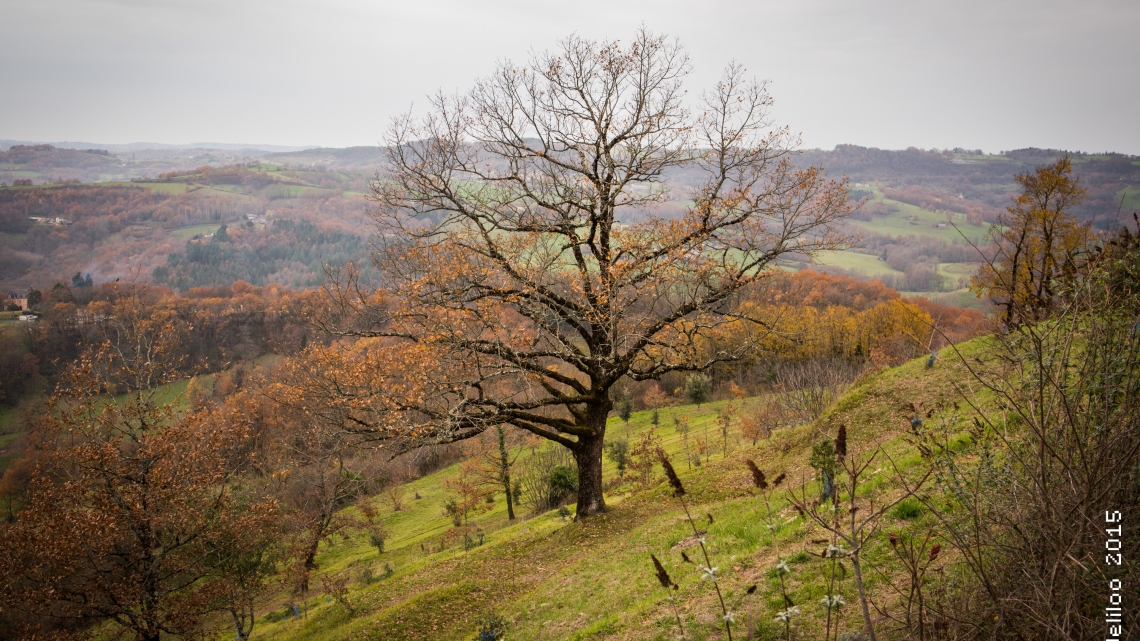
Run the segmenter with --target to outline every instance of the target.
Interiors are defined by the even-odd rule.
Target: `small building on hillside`
[[[69,226],[73,224],[71,220],[59,217],[51,217],[31,216],[28,218],[36,224],[54,226]]]
[[[11,289],[6,292],[9,301],[19,306],[21,311],[26,311],[28,307],[28,289]]]

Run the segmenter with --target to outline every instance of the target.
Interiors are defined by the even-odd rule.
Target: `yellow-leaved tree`
[[[1048,315],[1053,306],[1055,295],[1054,282],[1066,272],[1076,268],[1075,258],[1087,247],[1093,237],[1089,225],[1077,221],[1069,212],[1085,198],[1086,191],[1073,176],[1070,158],[1066,155],[1052,165],[1038,167],[1033,173],[1021,173],[1016,179],[1024,191],[991,228],[993,257],[986,262],[973,280],[971,288],[979,296],[988,295],[995,304],[1004,308],[1004,322],[1008,324],[1039,320]]]

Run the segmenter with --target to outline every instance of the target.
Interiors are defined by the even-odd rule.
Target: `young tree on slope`
[[[839,240],[831,226],[848,212],[844,185],[825,179],[821,168],[796,169],[789,160],[799,140],[786,128],[766,131],[771,100],[763,83],[746,79],[744,69],[734,64],[694,111],[686,107],[682,81],[691,68],[680,44],[642,30],[628,45],[569,37],[555,53],[536,54],[525,67],[506,62],[464,95],[434,97],[430,114],[420,121],[409,115],[396,119],[386,140],[390,174],[373,184],[382,241],[373,258],[386,277],[383,288],[366,291],[351,272],[337,274],[329,288],[336,304],[324,327],[335,334],[376,339],[361,345],[316,349],[299,366],[308,370],[315,385],[296,398],[313,411],[338,412],[343,425],[369,439],[398,439],[401,448],[464,439],[504,422],[568,447],[579,467],[578,516],[603,512],[602,455],[611,388],[621,379],[650,380],[672,371],[694,371],[743,356],[752,341],[774,330],[738,303],[740,293],[766,279],[783,256],[834,248]],[[658,205],[672,200],[692,201],[683,216],[666,218]],[[678,177],[698,186],[679,196],[662,182]],[[718,342],[718,337],[731,326],[744,341]]]
[[[1053,309],[1056,296],[1054,283],[1066,272],[1075,269],[1074,259],[1094,240],[1089,225],[1078,222],[1068,211],[1085,199],[1087,192],[1072,175],[1071,160],[1065,156],[1052,165],[1040,166],[1033,173],[1025,172],[1016,177],[1024,191],[991,228],[990,234],[995,256],[980,269],[971,286],[978,295],[987,294],[997,305],[1005,308],[1004,320],[1007,325],[1044,319]]]

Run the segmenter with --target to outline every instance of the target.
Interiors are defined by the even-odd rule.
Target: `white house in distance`
[[[73,221],[59,217],[50,217],[30,216],[29,219],[36,223],[34,224],[56,226],[69,226],[73,224]]]

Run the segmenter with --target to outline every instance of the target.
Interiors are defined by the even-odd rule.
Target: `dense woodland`
[[[155,268],[152,273],[153,282],[180,290],[217,285],[243,279],[258,286],[273,282],[285,283],[296,288],[312,288],[320,285],[324,276],[324,266],[330,264],[342,265],[365,254],[367,240],[359,235],[333,231],[321,231],[313,223],[303,220],[297,223],[287,219],[274,221],[261,230],[254,230],[252,225],[230,231],[224,225],[208,239],[189,240],[183,251],[168,254],[167,264]]]

